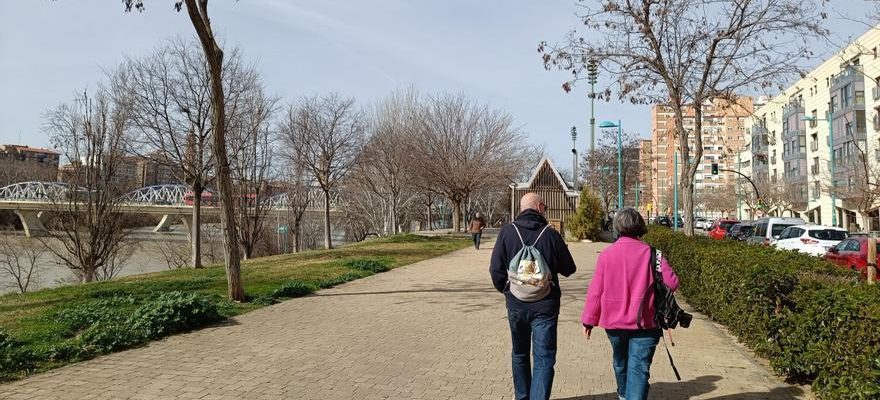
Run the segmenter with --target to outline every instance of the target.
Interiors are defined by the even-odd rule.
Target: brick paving
[[[0,399],[436,399],[511,399],[509,335],[502,296],[491,288],[487,271],[490,248],[479,251],[467,249],[238,316],[226,324],[174,337],[140,348],[94,359],[0,386]],[[699,314],[690,329],[675,331],[676,347],[671,350],[684,380],[677,383],[660,344],[652,369],[652,399],[788,399],[809,397],[798,388],[785,385]],[[574,277],[563,280],[563,306],[560,318],[559,351],[553,398],[568,400],[615,399],[609,346],[602,330],[594,331],[593,341],[585,342],[580,333],[579,315],[596,256],[603,244],[571,244],[580,271]]]

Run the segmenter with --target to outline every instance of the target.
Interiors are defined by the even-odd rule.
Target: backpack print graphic
[[[526,245],[516,225],[512,224],[523,246],[514,256],[508,267],[509,291],[517,298],[523,301],[530,302],[541,300],[549,294],[552,283],[550,279],[552,274],[540,252],[534,247],[549,226],[545,226],[533,245]]]

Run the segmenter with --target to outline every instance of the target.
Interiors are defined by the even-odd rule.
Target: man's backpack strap
[[[547,225],[545,225],[545,226],[541,231],[532,246],[535,246],[538,242],[543,234],[550,226],[549,224]],[[521,239],[522,241],[522,238]]]
[[[647,289],[642,301],[639,306],[638,314],[637,319],[637,327],[640,329],[644,329],[642,322],[644,310],[649,300],[651,292],[653,294],[653,282]],[[659,251],[652,246],[650,249],[650,260],[648,266],[649,266],[648,273],[649,271],[649,276],[653,276],[653,270],[652,270],[659,259],[657,256]]]
[[[522,236],[518,228],[515,223],[511,223],[511,224],[514,228],[524,248],[526,246]]]

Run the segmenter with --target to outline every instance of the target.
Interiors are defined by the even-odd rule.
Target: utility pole
[[[736,187],[737,199],[737,210],[738,220],[742,221],[741,200],[741,188],[738,182]],[[740,153],[738,150],[737,155],[737,174],[742,175],[740,171],[741,167],[740,157]]]

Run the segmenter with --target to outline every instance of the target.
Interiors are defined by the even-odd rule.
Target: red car
[[[829,249],[823,257],[828,261],[834,264],[861,272],[864,277],[868,273],[866,272],[867,264],[867,249],[868,237],[850,237],[840,242],[835,246]],[[878,254],[880,254],[880,243],[878,243]]]
[[[740,223],[740,221],[735,219],[719,219],[714,222],[710,228],[708,232],[708,236],[714,239],[719,240],[724,239],[728,230],[734,225]]]

